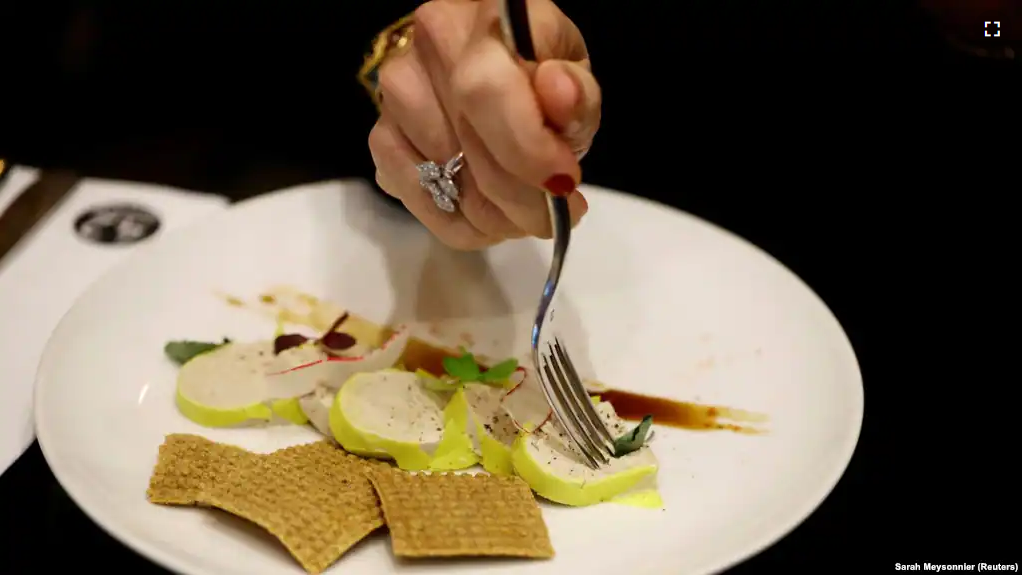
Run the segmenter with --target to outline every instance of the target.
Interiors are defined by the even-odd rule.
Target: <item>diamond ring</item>
[[[454,213],[457,209],[457,203],[459,199],[460,189],[454,180],[464,163],[464,154],[460,152],[443,166],[432,161],[428,161],[418,164],[419,181],[422,188],[432,195],[435,205],[440,209],[448,213]]]

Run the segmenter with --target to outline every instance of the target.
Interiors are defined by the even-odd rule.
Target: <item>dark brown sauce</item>
[[[764,415],[727,407],[696,404],[609,388],[596,394],[604,401],[610,402],[619,416],[626,420],[638,421],[647,415],[653,415],[654,424],[682,429],[700,431],[728,431],[746,434],[757,434],[765,432],[756,425],[765,424],[768,418]],[[411,371],[422,369],[434,375],[444,374],[443,358],[458,356],[457,352],[440,348],[417,339],[411,338],[401,359],[402,366]]]
[[[758,434],[764,431],[750,424],[764,424],[768,419],[764,415],[727,407],[690,403],[614,389],[608,389],[599,393],[601,400],[611,403],[619,417],[628,420],[637,421],[648,415],[652,415],[655,424],[664,426],[697,431],[729,431],[747,434]]]
[[[401,364],[409,371],[414,371],[418,369],[422,369],[429,373],[440,376],[444,374],[443,359],[447,357],[458,357],[458,353],[452,350],[447,350],[427,343],[415,338],[410,338],[400,360]]]

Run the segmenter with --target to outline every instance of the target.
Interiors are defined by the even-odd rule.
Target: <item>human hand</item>
[[[529,0],[530,22],[539,63],[524,63],[505,46],[499,26],[499,0],[431,0],[415,12],[414,38],[409,49],[388,59],[379,70],[380,117],[369,136],[369,145],[377,170],[377,182],[384,191],[398,199],[443,242],[456,249],[473,250],[522,236],[550,237],[552,232],[543,191],[567,197],[575,225],[587,211],[587,202],[576,189],[582,175],[576,154],[587,150],[600,124],[601,88],[590,72],[588,54],[579,29],[549,0]],[[417,164],[430,160],[442,165],[462,150],[466,162],[455,178],[460,188],[459,207],[451,214],[438,208],[430,194],[420,185]]]

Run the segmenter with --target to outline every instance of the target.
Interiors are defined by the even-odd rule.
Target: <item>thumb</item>
[[[538,64],[534,74],[534,86],[540,106],[549,124],[561,133],[575,151],[579,151],[589,146],[599,127],[601,112],[601,90],[595,78],[590,72],[588,60],[576,62],[561,60],[547,60]]]

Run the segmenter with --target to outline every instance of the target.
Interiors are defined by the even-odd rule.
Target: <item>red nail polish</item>
[[[564,197],[575,191],[577,185],[572,177],[564,174],[556,174],[544,182],[543,186],[550,194],[560,197]]]

